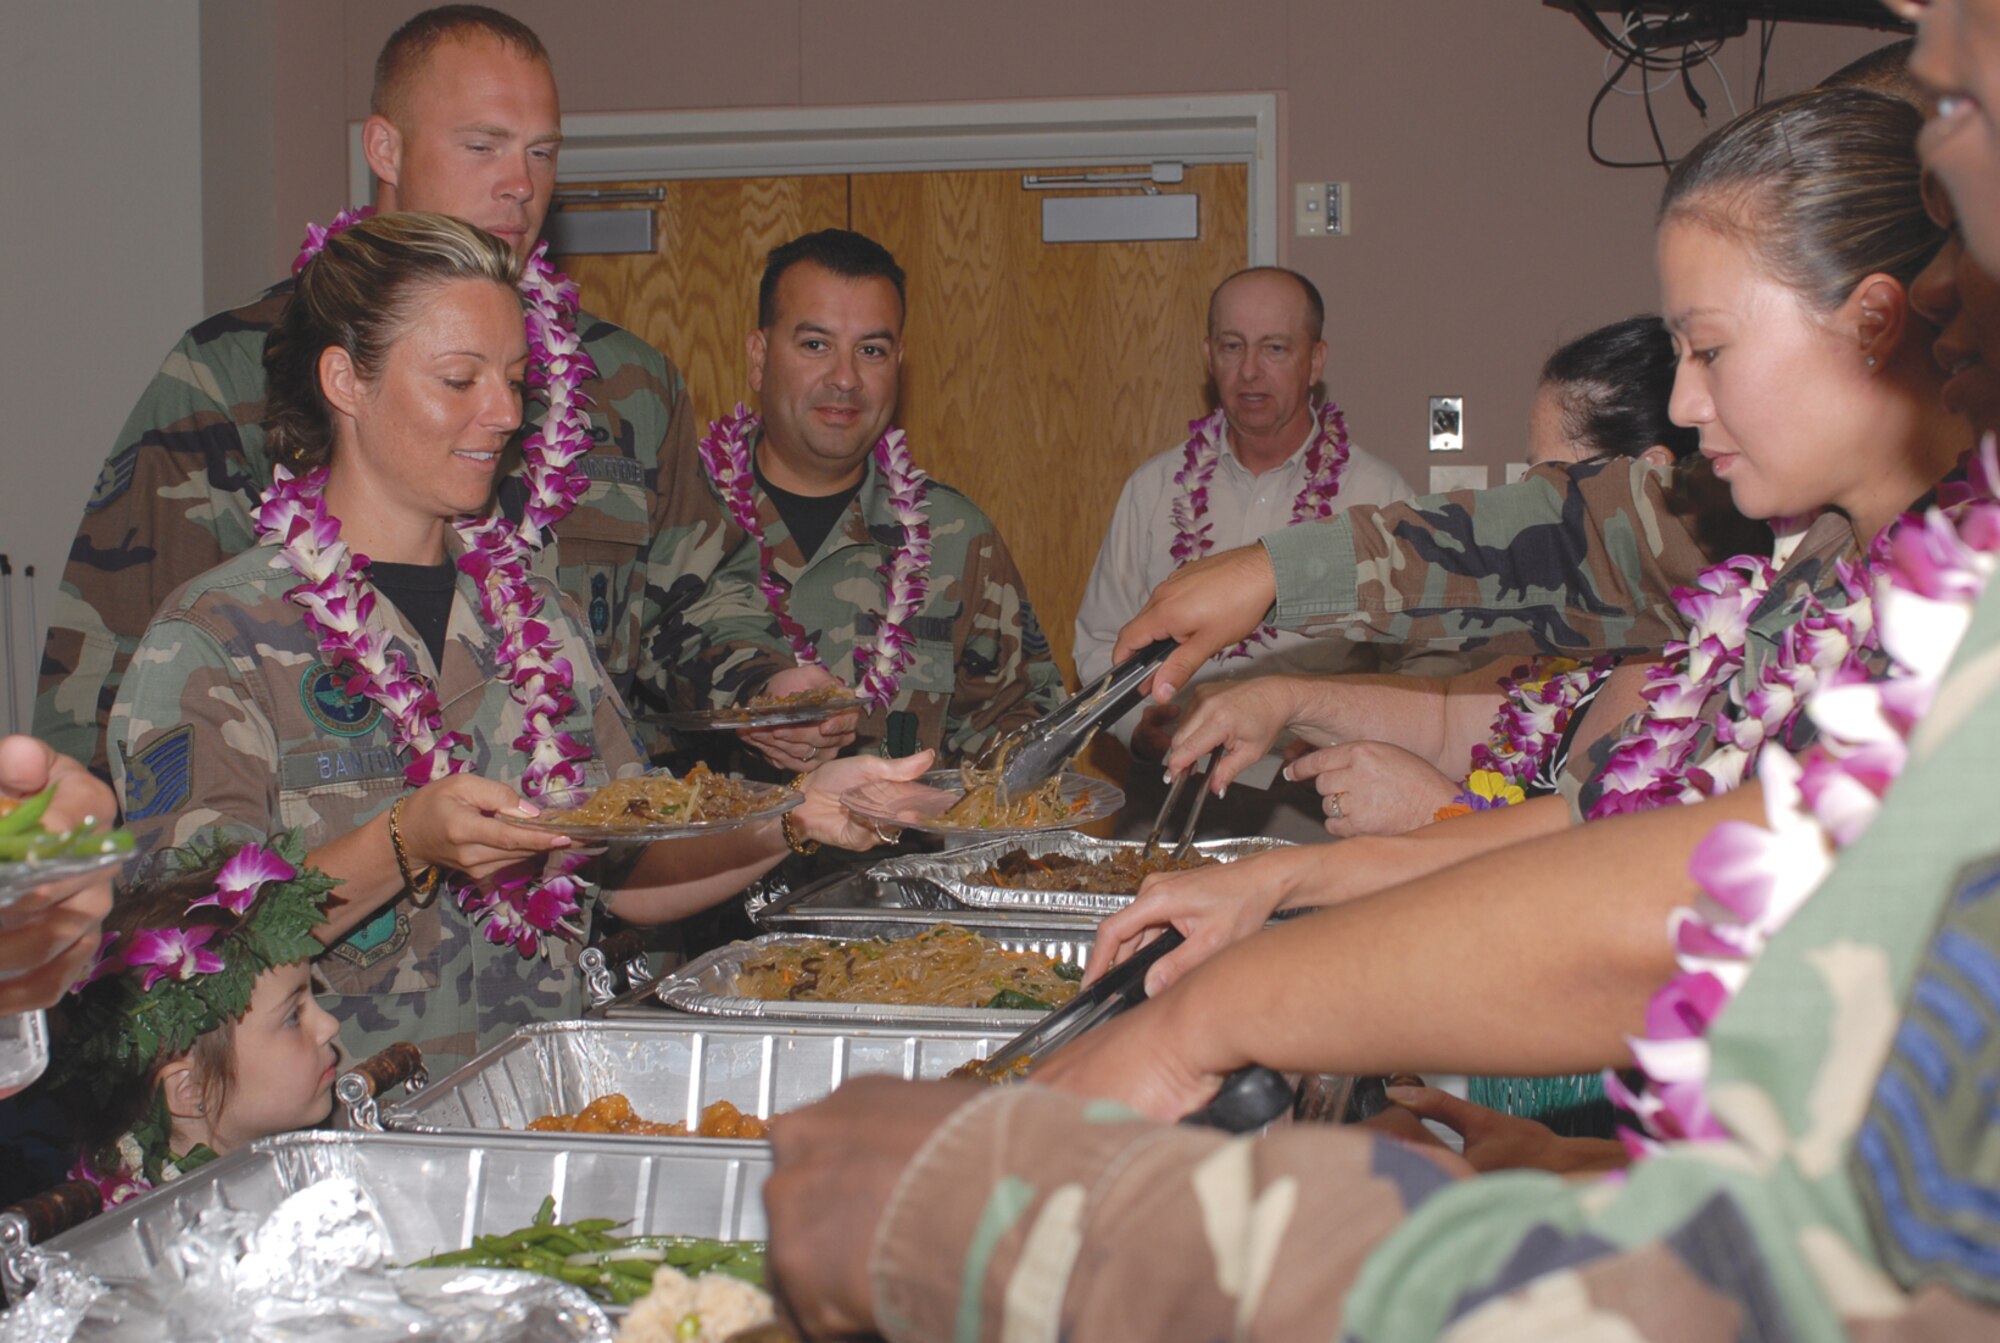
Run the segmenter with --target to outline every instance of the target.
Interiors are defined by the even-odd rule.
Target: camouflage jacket
[[[1454,1180],[1421,1155],[1357,1131],[1287,1125],[1246,1139],[1137,1121],[1117,1107],[1025,1087],[999,1089],[957,1111],[918,1153],[881,1217],[870,1266],[883,1333],[891,1339],[1346,1339],[1361,1343],[1535,1343],[1549,1339],[1613,1338],[1656,1343],[2000,1337],[2000,1153],[1993,1142],[1992,1095],[2000,1079],[2000,845],[1991,822],[1990,782],[2000,751],[2000,695],[1990,669],[2000,655],[2000,585],[1991,586],[1879,818],[1775,938],[1709,1034],[1713,1060],[1709,1098],[1730,1139],[1674,1146],[1616,1179],[1576,1180],[1523,1171]]]
[[[855,747],[901,757],[928,747],[938,749],[940,765],[975,755],[991,740],[1048,712],[1064,699],[1064,685],[1006,543],[983,510],[954,488],[932,480],[928,492],[932,555],[928,598],[910,624],[914,652],[891,706],[862,718]],[[859,493],[808,564],[769,497],[759,492],[759,515],[774,556],[773,572],[788,591],[788,611],[806,630],[831,674],[852,686],[856,681],[853,654],[858,640],[873,636],[884,599],[884,579],[877,572],[901,544],[902,530],[890,507],[888,491],[871,457]],[[704,633],[706,670],[689,672],[689,680],[714,686],[716,704],[738,703],[763,681],[746,676],[746,663],[785,640],[758,587],[759,548],[745,537],[716,571],[708,592],[686,612]],[[716,518],[727,512],[711,483],[706,497]]]
[[[110,752],[121,805],[143,848],[183,842],[205,826],[247,839],[299,827],[309,851],[366,823],[408,792],[387,718],[371,700],[349,697],[322,660],[299,607],[284,599],[296,576],[269,566],[272,549],[259,545],[178,590],[144,633],[110,718]],[[331,947],[315,962],[316,978],[350,1055],[360,1057],[398,1039],[419,1044],[435,1077],[526,1022],[575,1016],[580,1009],[575,942],[551,940],[546,960],[488,943],[446,897],[421,904],[407,891]],[[510,743],[522,732],[522,713],[495,672],[492,635],[479,620],[477,587],[461,573],[450,615],[441,670],[391,602],[377,603],[394,647],[436,684],[446,727],[470,735],[469,759],[478,774],[518,786],[525,759]],[[589,781],[596,785],[639,760],[631,719],[595,660],[575,607],[538,579],[550,598],[542,608],[575,671],[576,708],[560,726],[596,748]]]
[[[49,625],[34,730],[58,749],[105,769],[105,721],[138,638],[170,592],[255,542],[250,510],[271,479],[261,422],[264,397],[263,345],[292,292],[287,280],[247,306],[212,316],[183,335],[133,409],[84,510]],[[667,668],[700,669],[689,648],[700,636],[681,616],[729,545],[725,522],[710,505],[694,446],[692,412],[681,375],[653,349],[612,323],[581,313],[577,325],[599,374],[582,389],[591,406],[592,450],[578,462],[591,484],[538,563],[587,615],[594,652],[644,723],[683,693],[670,682]],[[663,730],[649,724],[644,737],[649,757],[661,755],[669,745]],[[685,690],[682,707],[705,698],[705,687]],[[519,490],[502,484],[502,506]],[[540,414],[531,397],[526,423]]]
[[[1685,629],[1670,595],[1712,562],[1770,544],[1734,512],[1702,462],[1670,469],[1622,458],[1573,465],[1543,465],[1513,485],[1482,491],[1457,491],[1392,505],[1357,505],[1326,522],[1296,526],[1262,538],[1278,579],[1274,622],[1284,628],[1382,642],[1500,655],[1655,652]]]

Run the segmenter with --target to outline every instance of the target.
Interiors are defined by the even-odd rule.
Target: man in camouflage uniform
[[[752,433],[749,451],[757,478],[756,506],[789,615],[803,626],[832,677],[854,685],[856,643],[874,639],[886,600],[883,570],[907,539],[890,503],[890,486],[870,454],[895,411],[902,351],[903,272],[880,244],[847,230],[824,230],[773,250],[760,284],[759,328],[749,336],[752,386],[765,412],[762,433]],[[1037,718],[1060,703],[1064,689],[1014,560],[990,518],[959,491],[934,480],[928,485],[929,587],[923,606],[907,624],[913,654],[889,706],[861,717],[859,747],[898,757],[935,747],[944,763],[974,756],[997,736]],[[707,593],[686,611],[709,647],[690,679],[714,685],[721,700],[732,686],[747,686],[741,663],[784,641],[776,618],[760,596],[760,548],[745,537],[717,571]],[[712,483],[707,498],[712,528],[720,532],[730,516]],[[824,528],[807,548],[793,534],[801,524]],[[807,768],[820,757],[811,745],[788,763]]]
[[[936,1084],[863,1082],[776,1125],[778,1168],[767,1187],[776,1275],[807,1324],[829,1332],[878,1330],[891,1339],[1345,1338],[1370,1343],[1608,1337],[1659,1342],[1991,1337],[2000,1332],[2000,1169],[1992,1147],[1992,1094],[2000,1084],[2000,865],[1987,782],[2000,755],[2000,586],[1991,587],[1877,820],[1773,941],[1707,1038],[1714,1058],[1708,1095],[1729,1140],[1675,1145],[1614,1180],[1573,1181],[1526,1170],[1486,1176],[1357,1131],[1285,1126],[1247,1139],[1141,1121],[1122,1108],[1027,1085],[985,1093]],[[1459,895],[1465,919],[1441,918],[1430,890],[1329,911],[1317,969],[1324,983],[1354,982],[1351,1051],[1357,1072],[1408,1048],[1413,1023],[1441,1007],[1544,1013],[1515,1031],[1524,1040],[1555,1030],[1544,980],[1512,999],[1400,974],[1369,978],[1386,945],[1463,952],[1462,965],[1489,961],[1494,928],[1476,910],[1556,869],[1569,887],[1660,886],[1668,903],[1687,898],[1677,869],[1633,872],[1626,843],[1646,829],[1677,825],[1688,844],[1720,815],[1738,814],[1749,788],[1727,800],[1612,821],[1517,849]],[[1364,998],[1393,992],[1401,1010],[1369,1013]],[[1596,900],[1606,918],[1631,902]]]
[[[110,753],[125,818],[143,849],[185,842],[211,826],[237,839],[261,839],[279,829],[298,828],[309,851],[372,822],[408,793],[405,753],[393,742],[390,718],[367,697],[350,695],[326,663],[301,608],[284,596],[299,579],[260,546],[185,586],[141,641],[110,721]],[[342,1045],[355,1058],[400,1040],[418,1044],[433,1076],[440,1076],[525,1023],[574,1017],[580,1010],[576,941],[545,938],[545,955],[531,957],[487,941],[473,918],[410,895],[397,895],[313,962],[322,1002],[341,1023]],[[522,710],[494,669],[496,636],[481,620],[475,580],[458,572],[440,666],[393,601],[377,602],[390,645],[435,684],[446,730],[467,733],[472,773],[519,788],[527,757],[511,744],[523,731]],[[639,762],[631,718],[597,668],[575,605],[537,580],[548,600],[542,608],[574,673],[576,706],[555,726],[593,749],[585,786],[600,786]]]
[[[36,710],[36,733],[64,752],[106,769],[105,725],[128,661],[149,620],[177,587],[253,544],[250,510],[272,476],[262,431],[264,339],[290,297],[286,280],[250,304],[206,319],[178,341],[132,412],[87,504],[50,622]],[[576,328],[599,373],[580,390],[590,410],[591,451],[576,462],[590,485],[538,561],[586,615],[594,649],[642,720],[665,707],[670,667],[699,671],[688,644],[699,636],[681,617],[727,545],[726,522],[709,509],[695,454],[692,414],[681,374],[656,351],[612,323],[581,312]],[[372,113],[364,128],[364,150],[377,176],[380,207],[451,214],[494,232],[525,258],[536,242],[554,183],[561,119],[548,56],[531,30],[495,10],[456,6],[418,15],[391,37],[378,61]],[[501,485],[501,506],[519,513],[522,487],[512,478]],[[649,757],[667,749],[665,733],[649,725],[643,737]],[[531,396],[525,422],[536,423],[543,408]]]

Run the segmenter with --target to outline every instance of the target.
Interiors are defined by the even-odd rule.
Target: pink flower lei
[[[921,608],[928,593],[931,552],[926,473],[914,463],[902,431],[890,428],[875,445],[872,456],[888,487],[891,510],[903,531],[903,544],[878,571],[885,583],[885,609],[878,614],[876,638],[855,648],[856,694],[874,710],[884,709],[894,701],[902,674],[913,657],[913,638],[907,626]],[[788,609],[788,589],[772,572],[773,553],[759,516],[755,480],[748,439],[761,421],[740,402],[732,415],[711,424],[697,451],[733,519],[759,548],[759,588],[801,666],[824,667],[815,644]]]
[[[1674,600],[1690,626],[1687,639],[1665,645],[1665,660],[1649,670],[1642,694],[1647,706],[1639,726],[1613,747],[1602,776],[1602,792],[1587,814],[1592,819],[1641,811],[1671,802],[1689,802],[1720,795],[1740,785],[1766,743],[1787,731],[1818,682],[1874,644],[1868,565],[1840,564],[1839,576],[1850,600],[1835,608],[1808,596],[1806,611],[1785,631],[1752,682],[1736,679],[1745,661],[1750,618],[1777,578],[1779,567],[1767,558],[1744,555],[1705,569],[1692,588],[1677,589]],[[1699,761],[1695,758],[1707,702],[1725,684],[1730,693],[1716,720],[1713,746]]]
[[[1178,569],[1212,551],[1211,524],[1202,521],[1208,510],[1208,488],[1220,459],[1227,415],[1220,407],[1206,417],[1189,422],[1189,436],[1183,448],[1183,465],[1173,478],[1182,491],[1172,506],[1176,535],[1170,551]],[[1344,415],[1336,403],[1328,399],[1316,413],[1316,432],[1304,455],[1306,479],[1294,501],[1288,525],[1330,518],[1350,456],[1350,445]],[[1233,647],[1215,655],[1215,660],[1251,656],[1251,648],[1268,642],[1277,635],[1274,626],[1264,625]]]
[[[1748,977],[1764,949],[1832,871],[1834,854],[1864,833],[1908,759],[1907,739],[1927,711],[2000,559],[2000,459],[1989,434],[1972,462],[1968,488],[1939,490],[1943,504],[1899,519],[1872,547],[1874,603],[1882,647],[1891,658],[1886,677],[1872,681],[1857,659],[1847,658],[1812,689],[1804,708],[1821,732],[1813,747],[1797,758],[1781,748],[1763,752],[1756,764],[1765,792],[1767,826],[1723,820],[1696,846],[1688,870],[1703,891],[1696,907],[1676,910],[1671,927],[1680,971],[1649,1003],[1645,1037],[1628,1040],[1645,1082],[1637,1093],[1607,1074],[1608,1094],[1636,1115],[1646,1132],[1623,1135],[1636,1158],[1656,1152],[1663,1141],[1722,1139],[1729,1135],[1708,1107],[1709,1028]]]
[[[1496,771],[1522,789],[1534,784],[1550,764],[1576,709],[1614,667],[1617,659],[1606,655],[1586,664],[1567,658],[1543,658],[1516,668],[1498,683],[1503,699],[1492,725],[1488,741],[1473,747],[1471,769]]]
[[[547,407],[522,445],[527,502],[519,524],[498,513],[453,523],[465,549],[457,566],[478,584],[482,619],[498,634],[495,661],[523,715],[524,730],[510,743],[528,758],[520,789],[528,797],[581,785],[590,750],[557,726],[575,706],[572,669],[550,624],[539,618],[544,599],[528,576],[531,559],[589,486],[587,478],[571,464],[591,446],[586,399],[579,387],[597,371],[576,330],[577,286],[546,263],[546,241],[526,260],[520,279],[530,356],[527,382],[544,390]],[[409,756],[404,778],[414,788],[472,767],[460,752],[470,744],[462,733],[444,731],[436,690],[399,652],[389,649],[387,632],[375,617],[376,595],[365,579],[366,557],[349,554],[322,499],[325,467],[298,478],[281,466],[255,514],[260,536],[281,546],[275,565],[289,567],[303,580],[286,597],[300,606],[330,665],[347,673],[347,692],[364,694],[385,710],[396,747]],[[565,853],[547,876],[530,860],[477,885],[453,881],[453,897],[468,916],[482,917],[487,940],[535,956],[545,935],[577,936],[569,919],[578,912],[584,885],[573,874],[585,859]],[[344,212],[325,230],[312,226],[295,269],[302,269],[333,235],[373,212]]]

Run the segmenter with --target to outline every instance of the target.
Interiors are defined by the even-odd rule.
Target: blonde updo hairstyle
[[[333,414],[319,381],[319,358],[330,346],[345,349],[364,381],[379,377],[388,352],[439,286],[461,279],[485,279],[513,288],[520,268],[509,248],[491,234],[450,217],[429,213],[403,212],[374,216],[333,235],[319,254],[299,273],[290,303],[265,342],[263,360],[268,380],[264,424],[270,460],[300,472],[327,462],[333,442]]]
[[[1907,287],[1942,245],[1946,234],[1925,211],[1916,141],[1923,115],[1906,101],[1855,88],[1823,88],[1768,103],[1709,135],[1672,171],[1662,199],[1658,222],[1693,222],[1748,248],[1764,272],[1796,293],[1811,310],[1825,314],[1837,310],[1869,274],[1889,274]]]

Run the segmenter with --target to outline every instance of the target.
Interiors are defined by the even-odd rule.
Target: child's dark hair
[[[135,930],[166,926],[214,926],[219,940],[237,928],[246,917],[213,904],[190,910],[189,903],[213,891],[226,854],[194,867],[170,865],[159,855],[140,865],[119,885],[112,910],[103,923],[106,936],[129,937]],[[70,1077],[52,1091],[70,1117],[80,1152],[107,1170],[116,1164],[105,1150],[141,1122],[154,1103],[160,1070],[179,1056],[162,1049],[143,1070],[114,1077]],[[235,1020],[225,1016],[215,1028],[198,1037],[186,1054],[210,1122],[223,1112],[236,1079],[233,1052]],[[52,1021],[59,1054],[88,1017],[94,998],[117,992],[115,974],[90,985],[59,1006]]]

